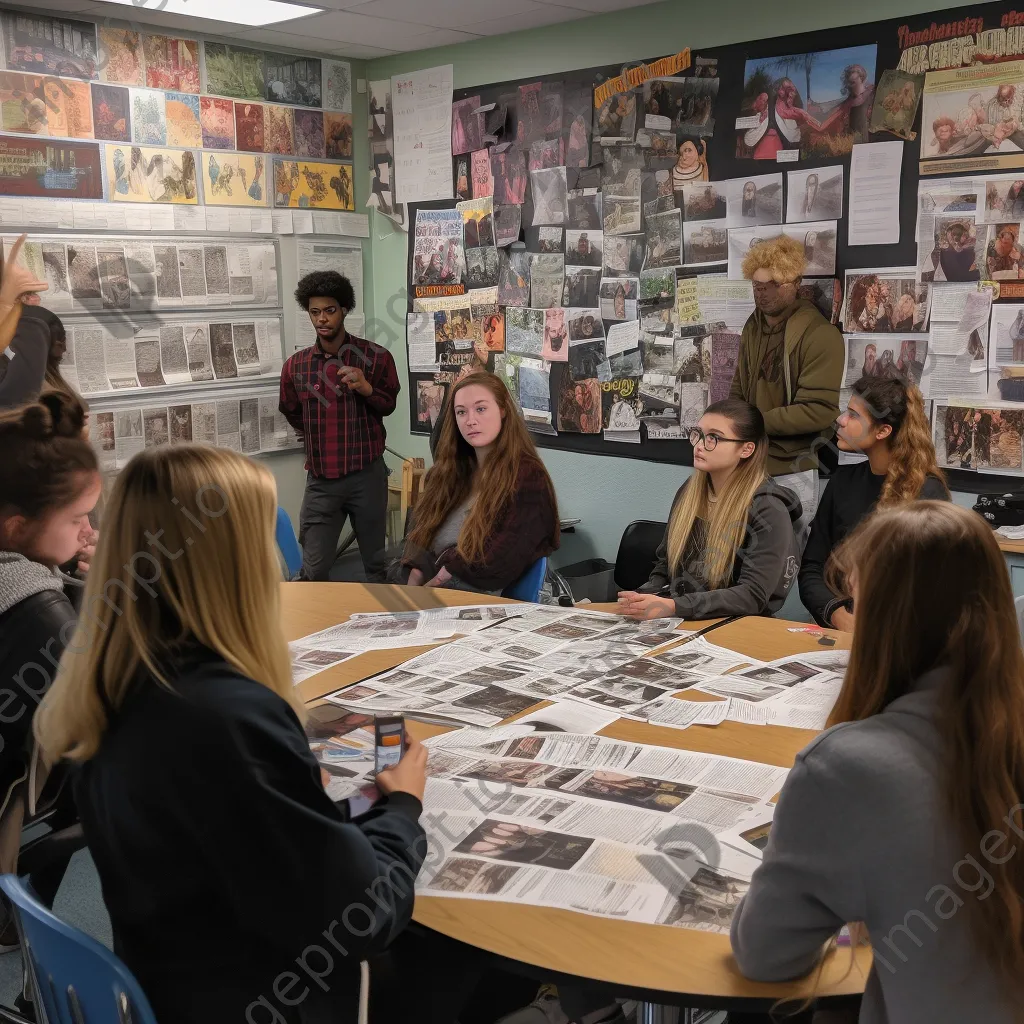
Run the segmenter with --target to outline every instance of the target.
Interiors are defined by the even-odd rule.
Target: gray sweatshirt
[[[668,565],[667,530],[657,550],[655,564],[648,582],[638,589],[642,593],[656,593],[667,588],[675,601],[675,614],[686,619],[699,619],[736,615],[772,615],[781,608],[796,577],[799,566],[801,548],[795,536],[794,525],[801,517],[801,503],[794,492],[769,478],[756,491],[751,504],[745,537],[737,553],[729,587],[708,589],[702,565],[707,539],[705,521],[697,520],[683,555],[681,566],[671,574]],[[677,491],[673,504],[675,510],[692,476]]]
[[[740,971],[753,981],[774,982],[805,976],[816,966],[824,943],[847,922],[865,922],[876,954],[859,1016],[860,1024],[1014,1024],[1010,1004],[1001,997],[993,973],[978,954],[969,927],[967,904],[991,890],[988,862],[980,849],[966,850],[947,821],[941,789],[943,750],[935,715],[945,669],[924,675],[914,691],[891,702],[882,713],[862,721],[838,725],[816,737],[798,756],[782,790],[763,860],[733,918],[731,942]],[[1010,846],[986,845],[993,860],[1005,857]]]

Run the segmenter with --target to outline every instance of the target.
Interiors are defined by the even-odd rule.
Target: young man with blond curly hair
[[[729,397],[742,399],[761,410],[769,438],[769,473],[800,496],[802,508],[801,525],[810,523],[817,505],[818,453],[832,435],[839,411],[838,397],[844,366],[844,345],[842,335],[811,302],[796,295],[806,264],[803,248],[796,240],[782,236],[755,244],[743,259],[743,276],[752,282],[755,306],[742,331],[737,367]]]

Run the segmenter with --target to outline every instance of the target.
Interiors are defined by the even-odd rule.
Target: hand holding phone
[[[405,745],[405,733],[404,716],[376,716],[374,720],[375,744],[374,749],[375,773],[379,773],[383,769],[397,765],[402,756]]]
[[[376,786],[384,796],[396,792],[404,792],[414,796],[422,802],[425,788],[426,778],[427,749],[417,740],[409,738],[404,754],[396,765],[381,770],[376,777]]]

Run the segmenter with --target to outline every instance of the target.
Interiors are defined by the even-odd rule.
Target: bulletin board
[[[712,108],[713,128],[697,135],[691,127],[675,128],[676,139],[695,138],[706,144],[707,178],[711,183],[781,172],[786,191],[779,196],[784,213],[789,203],[789,171],[802,185],[810,171],[842,168],[842,209],[830,244],[834,247],[834,273],[828,274],[842,289],[846,272],[864,268],[913,268],[918,264],[918,184],[939,169],[946,178],[982,172],[1008,174],[1024,166],[1024,134],[989,157],[936,160],[930,167],[920,162],[940,154],[931,124],[921,125],[927,102],[915,107],[912,122],[894,121],[903,138],[898,242],[881,245],[849,245],[850,136],[868,142],[898,142],[897,134],[869,130],[866,111],[850,101],[849,81],[825,88],[826,101],[820,108],[796,101],[822,124],[838,126],[833,133],[807,132],[794,162],[753,158],[742,126],[751,124],[754,62],[777,60],[775,77],[790,75],[801,97],[820,89],[817,79],[829,69],[864,64],[875,104],[889,95],[877,90],[884,71],[947,73],[960,68],[1017,67],[1006,62],[1024,58],[1024,16],[1015,14],[1010,4],[994,3],[692,52],[681,78],[712,77],[718,82]],[[516,140],[520,102],[537,82],[540,90],[562,90],[562,130],[547,141],[561,139],[563,157],[579,140],[569,138],[571,121],[578,111],[588,117],[589,139],[588,166],[566,168],[567,189],[600,188],[605,152],[594,132],[593,88],[626,72],[623,66],[607,66],[538,78],[505,82],[454,92],[454,103],[479,97],[479,105],[504,105],[509,111],[501,141]],[[685,440],[652,440],[642,425],[639,443],[612,442],[602,435],[557,430],[557,408],[568,363],[549,363],[551,429],[534,430],[535,441],[542,447],[686,465],[692,464],[692,450]],[[993,466],[965,473],[952,460],[944,464],[954,488],[972,491],[1019,487],[1023,466],[1003,475]],[[421,398],[424,385],[448,385],[454,374],[409,373],[412,432],[430,433]],[[530,227],[534,202],[528,172],[519,237],[531,252],[539,252],[538,229]],[[409,205],[408,218],[410,234],[408,280],[414,282],[415,225],[419,210],[453,209],[457,200]],[[645,125],[644,87],[634,90],[636,117],[632,136]],[[685,266],[685,275],[723,272],[725,266]],[[841,294],[833,291],[834,322],[844,328]],[[456,189],[463,170],[456,155],[452,166]],[[1024,103],[1024,77],[1015,97],[1016,110]],[[973,402],[998,408],[1006,404],[988,397]],[[913,325],[927,344],[927,322]],[[677,337],[691,328],[674,322],[671,329]],[[410,286],[409,312],[419,309]],[[971,134],[957,123],[958,138]],[[802,66],[791,58],[795,55],[807,55]],[[681,216],[684,238],[687,220],[685,208]],[[641,233],[649,228],[644,214]],[[651,63],[666,55],[652,54]],[[827,313],[828,300],[818,305]]]

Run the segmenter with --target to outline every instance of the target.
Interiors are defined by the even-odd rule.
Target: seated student
[[[303,732],[279,610],[280,573],[274,541],[277,497],[270,470],[234,452],[196,445],[150,448],[134,457],[116,481],[86,592],[83,615],[55,682],[37,713],[36,736],[49,758],[77,761],[75,796],[112,922],[116,950],[139,980],[161,1024],[222,1024],[228,1020],[355,1021],[362,959],[385,948],[408,922],[413,908],[413,881],[426,850],[419,818],[425,782],[426,749],[414,743],[398,765],[377,775],[383,798],[355,823],[329,799]],[[308,955],[311,970],[323,973],[331,957],[329,992],[312,983],[295,960]]]
[[[16,698],[0,719],[0,802],[4,807],[14,785],[25,776],[31,747],[31,726],[36,703],[50,685],[58,661],[70,638],[77,617],[55,567],[73,558],[80,547],[80,536],[99,497],[102,484],[94,450],[83,436],[84,408],[76,398],[49,393],[31,404],[0,412],[0,688]],[[31,881],[41,899],[51,905],[71,855],[32,876]],[[0,929],[0,942],[5,946],[17,941],[12,929]],[[11,863],[2,870],[14,870]]]
[[[689,438],[694,448],[694,471],[676,494],[665,533],[650,580],[637,592],[621,592],[618,597],[619,611],[632,618],[643,619],[677,616],[694,619],[733,615],[773,615],[782,605],[796,575],[800,551],[794,528],[802,512],[796,494],[767,477],[767,437],[761,411],[742,400],[728,399],[710,405]]]
[[[731,940],[738,968],[748,979],[775,983],[809,974],[822,959],[825,944],[847,923],[866,927],[875,954],[859,1015],[860,1024],[963,1022],[1003,1024],[1019,1021],[1024,998],[1024,731],[1024,664],[1007,567],[990,529],[975,513],[950,503],[928,501],[877,512],[860,527],[842,551],[859,605],[849,664],[828,728],[800,753],[782,788],[763,860],[733,918]]]
[[[838,419],[838,444],[841,450],[866,453],[868,461],[838,467],[829,479],[814,518],[799,575],[800,599],[819,625],[850,631],[853,627],[853,601],[847,596],[837,596],[829,587],[827,567],[830,555],[875,506],[887,507],[916,499],[949,500],[950,496],[937,463],[928,420],[920,390],[897,378],[862,377],[854,385],[847,409]]]
[[[424,490],[414,509],[414,524],[407,539],[402,564],[409,570],[407,584],[445,587],[496,593],[520,578],[540,557],[548,555],[559,546],[559,519],[553,485],[523,421],[503,382],[495,375],[480,370],[453,384],[433,466],[425,477]]]

